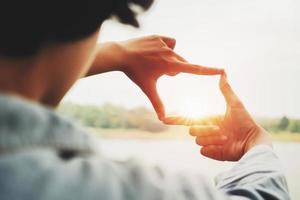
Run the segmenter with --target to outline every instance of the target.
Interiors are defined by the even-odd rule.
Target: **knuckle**
[[[164,49],[165,54],[167,54],[169,56],[174,55],[174,51],[171,49],[167,47],[162,48]]]

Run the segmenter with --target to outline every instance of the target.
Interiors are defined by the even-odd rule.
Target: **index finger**
[[[224,69],[220,68],[209,67],[198,65],[182,62],[178,62],[175,67],[177,72],[189,73],[199,75],[217,75],[222,74],[224,73]]]

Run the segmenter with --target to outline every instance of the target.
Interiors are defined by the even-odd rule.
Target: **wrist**
[[[87,76],[89,76],[107,72],[116,71],[123,71],[126,66],[127,60],[129,60],[125,57],[127,56],[126,50],[121,43],[122,42],[107,42],[98,45],[95,59],[86,75]]]
[[[119,71],[123,71],[123,72],[127,70],[130,65],[130,60],[131,54],[127,48],[126,47],[126,42],[122,42],[122,41],[120,42],[112,42],[112,47],[114,54],[115,58],[116,56],[115,65],[115,70]]]
[[[251,148],[255,147],[255,146],[263,144],[272,147],[272,142],[270,134],[263,128],[259,126],[257,126],[253,131],[253,132],[250,137],[249,137],[245,146],[245,148],[244,153],[248,152]]]
[[[121,44],[117,42],[110,42],[106,44],[110,47],[108,47],[108,51],[110,52],[111,57],[110,61],[111,59],[110,71],[121,71],[123,63],[121,62],[124,60],[125,54],[124,50]]]

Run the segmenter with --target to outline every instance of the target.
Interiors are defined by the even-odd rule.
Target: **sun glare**
[[[173,77],[165,77],[160,80],[158,89],[162,100],[165,106],[166,114],[168,116],[177,116],[187,119],[185,120],[202,119],[213,115],[217,115],[223,113],[226,106],[223,98],[220,91],[218,89],[218,77],[202,77],[184,74]]]
[[[206,109],[210,106],[204,106],[203,102],[199,99],[195,98],[187,98],[181,101],[177,101],[180,102],[176,108],[175,116],[172,116],[172,113],[171,115],[168,119],[167,123],[169,124],[186,125],[196,125],[207,124],[205,125],[212,123],[211,118],[211,117],[216,115],[217,113],[209,109]]]
[[[194,119],[201,117],[204,114],[202,110],[201,112],[201,107],[199,105],[199,101],[197,101],[197,99],[188,98],[183,100],[178,107],[178,114],[182,116],[182,117]]]

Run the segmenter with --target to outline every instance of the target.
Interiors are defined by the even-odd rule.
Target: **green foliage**
[[[278,126],[278,130],[283,131],[287,130],[288,127],[290,122],[288,118],[285,116],[281,118],[279,123]]]
[[[258,123],[260,124],[267,130],[274,133],[287,132],[296,133],[300,134],[300,120],[294,119],[290,119],[286,117],[283,117],[279,119],[266,118],[262,119],[258,119]]]
[[[151,132],[158,132],[164,131],[168,128],[156,119],[155,114],[147,109],[143,108],[137,108],[129,110],[119,106],[115,106],[110,104],[106,104],[102,106],[82,105],[75,104],[71,103],[64,103],[59,107],[59,111],[66,116],[78,121],[83,125],[88,127],[97,128],[117,128],[134,129],[138,129],[145,130]]]
[[[68,117],[72,118],[80,123],[85,126],[95,128],[101,128],[110,129],[114,128],[123,129],[136,129],[143,130],[151,132],[161,132],[167,130],[167,127],[158,120],[154,112],[142,107],[131,109],[127,109],[123,107],[107,104],[100,106],[86,105],[82,105],[70,103],[63,103],[59,108],[60,112]],[[290,119],[284,116],[285,117],[272,119],[273,118],[263,118],[257,119],[258,123],[264,127],[267,130],[273,133],[280,133],[284,132],[299,133],[300,135],[300,120]]]
[[[294,120],[290,123],[289,130],[290,132],[295,133],[300,133],[300,120]]]

